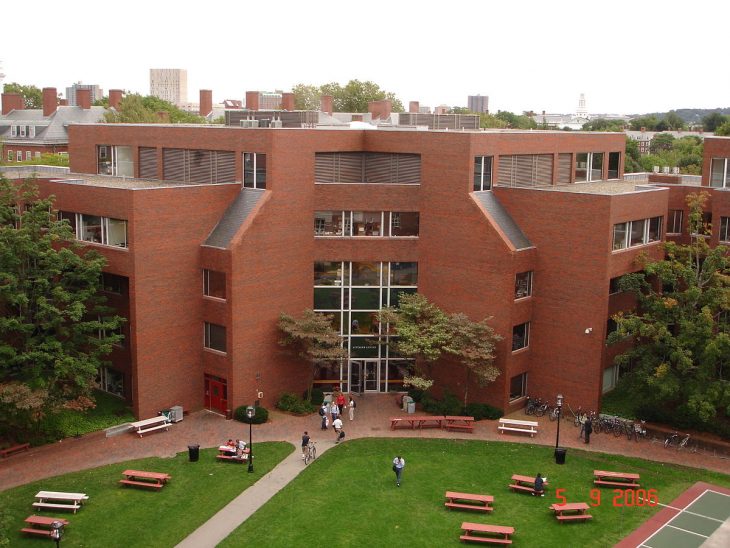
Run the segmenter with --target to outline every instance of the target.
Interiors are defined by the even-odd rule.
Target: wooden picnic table
[[[464,416],[444,416],[444,428],[447,430],[462,430],[470,432],[473,432],[474,422],[474,417]]]
[[[234,462],[243,462],[247,461],[250,451],[248,447],[242,450],[242,455],[238,456],[236,448],[227,445],[223,445],[218,447],[219,453],[216,457],[217,459],[229,461]]]
[[[429,427],[441,428],[445,418],[444,416],[416,415],[405,415],[403,416],[391,418],[391,429],[395,429],[402,423],[408,423],[411,429]]]
[[[39,491],[34,497],[38,500],[31,505],[37,508],[51,508],[67,510],[73,510],[74,514],[80,508],[82,503],[90,497],[83,493],[56,492],[50,491]]]
[[[594,470],[594,484],[611,486],[615,487],[634,488],[640,487],[639,480],[641,475],[634,473],[629,473]]]
[[[525,491],[526,492],[535,493],[534,488],[535,478],[533,477],[515,474],[511,477],[512,483],[509,487],[513,490]],[[544,481],[543,485],[545,489],[548,485],[548,481]]]
[[[131,485],[145,487],[150,487],[158,489],[162,488],[171,477],[169,474],[163,473],[151,472],[135,470],[126,470],[122,473],[125,477],[125,479],[119,480],[119,483],[126,485]]]
[[[60,518],[32,515],[23,520],[32,527],[26,527],[21,529],[21,532],[42,536],[51,536],[51,531],[50,526],[56,521],[60,522],[63,526],[67,526],[69,524],[68,520]]]
[[[576,503],[565,503],[561,504],[557,503],[551,505],[550,508],[553,510],[558,521],[562,522],[574,520],[575,521],[586,521],[593,518],[591,515],[586,512],[589,510],[589,504],[582,502]]]
[[[130,428],[141,438],[143,434],[160,429],[164,428],[165,430],[169,430],[170,422],[167,416],[163,415],[152,417],[152,418],[130,423]]]
[[[452,492],[447,491],[445,494],[446,501],[445,506],[449,508],[465,509],[489,512],[493,511],[493,507],[490,506],[495,497],[487,495]]]
[[[505,526],[463,522],[461,528],[465,533],[459,537],[461,541],[466,541],[479,542],[493,544],[512,544],[511,536],[514,532],[514,527]],[[501,536],[487,536],[484,534],[497,535]],[[473,533],[481,533],[478,535]]]

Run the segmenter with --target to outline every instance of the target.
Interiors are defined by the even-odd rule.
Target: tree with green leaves
[[[662,151],[667,151],[672,150],[675,137],[669,133],[660,133],[655,135],[651,142],[650,148],[652,153],[656,154]]]
[[[727,121],[715,129],[714,135],[718,136],[730,136],[730,121]]]
[[[674,131],[680,131],[686,128],[686,124],[682,118],[678,115],[676,111],[670,110],[664,117],[664,121],[666,124],[668,129]]]
[[[523,115],[516,115],[507,111],[498,111],[495,117],[500,120],[506,123],[508,128],[513,129],[537,129],[538,127],[536,122],[531,116]]]
[[[13,82],[4,85],[4,93],[17,93],[23,96],[25,103],[25,109],[39,109],[43,108],[43,101],[41,89],[33,85],[23,85]]]
[[[406,378],[406,383],[421,389],[427,389],[432,385],[433,367],[442,359],[451,357],[465,367],[467,378],[464,394],[464,404],[467,404],[469,380],[473,374],[480,386],[485,386],[496,379],[500,372],[494,365],[496,342],[501,339],[487,323],[488,319],[477,322],[471,321],[466,315],[459,313],[449,315],[421,294],[400,294],[398,308],[384,308],[380,313],[380,322],[389,324],[393,330],[395,338],[389,342],[402,355],[415,359],[414,375]]]
[[[668,410],[696,424],[708,424],[723,415],[730,416],[730,299],[730,257],[723,246],[709,247],[706,236],[710,232],[703,220],[703,208],[709,194],[703,192],[686,196],[690,210],[688,228],[690,243],[685,245],[669,242],[665,244],[666,258],[660,261],[643,263],[643,272],[621,276],[620,288],[636,295],[638,309],[613,316],[619,328],[609,335],[609,344],[632,338],[634,346],[616,359],[621,368],[630,368],[625,381],[637,399],[650,408]]]
[[[172,103],[153,96],[142,96],[138,94],[127,94],[121,99],[118,110],[105,113],[104,118],[107,123],[160,123],[158,112],[166,113],[171,123],[181,123],[202,124],[206,123],[205,118],[182,110]]]
[[[307,395],[307,401],[310,401],[316,370],[320,367],[328,367],[333,368],[346,358],[346,352],[342,346],[342,340],[339,334],[333,327],[333,316],[315,312],[310,309],[306,309],[299,318],[282,313],[279,319],[278,326],[283,335],[278,344],[295,349],[298,353],[307,363],[310,368],[310,378]]]
[[[361,81],[354,79],[343,86],[336,82],[327,83],[318,87],[313,85],[297,84],[291,89],[295,95],[295,107],[310,110],[318,110],[320,106],[320,96],[330,94],[333,98],[333,108],[335,112],[346,112],[363,113],[368,112],[368,103],[372,101],[385,100],[391,100],[393,112],[404,112],[403,103],[396,97],[394,93],[383,90],[376,83],[369,81]]]
[[[18,185],[0,177],[0,429],[13,432],[16,437],[47,414],[61,408],[82,409],[93,405],[90,395],[98,372],[113,345],[122,339],[119,329],[124,319],[113,314],[104,304],[104,299],[98,292],[105,259],[98,253],[77,244],[68,222],[58,220],[51,198],[41,199],[34,183],[30,179]]]
[[[609,120],[602,118],[598,118],[585,123],[582,128],[583,131],[595,131],[616,132],[620,132],[624,130],[625,121],[619,120]]]
[[[713,112],[703,117],[702,120],[703,131],[708,132],[714,132],[718,128],[726,123],[730,121],[730,117],[721,114],[717,112]]]
[[[625,173],[631,173],[643,171],[640,161],[641,157],[637,141],[627,136],[626,138],[625,153]]]
[[[322,94],[320,88],[314,85],[298,84],[292,87],[292,92],[295,98],[295,109],[300,110],[317,111],[320,107],[320,98]]]

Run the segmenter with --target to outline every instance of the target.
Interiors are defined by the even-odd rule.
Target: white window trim
[[[518,298],[516,288],[515,291],[515,295],[514,300],[517,301],[530,298],[532,297],[533,281],[533,277],[534,271],[526,271],[528,274],[528,281],[527,294]],[[517,275],[526,273],[524,272],[520,272],[515,274],[515,283],[516,281]]]
[[[22,151],[16,151],[16,161],[18,162],[22,162],[23,160],[23,155]]]
[[[524,344],[523,346],[517,349],[512,350],[512,354],[514,354],[525,351],[525,350],[529,349],[530,343],[530,335],[531,327],[529,321],[521,324],[515,325],[513,328],[513,335],[514,333],[514,327],[518,327],[521,325],[525,325],[525,329]]]
[[[684,218],[684,210],[671,210],[669,211],[671,218],[671,223],[667,222],[667,230],[666,234],[682,234],[681,228],[683,224]],[[675,232],[675,231],[670,232],[669,229],[674,228],[675,220],[675,216],[676,218],[675,212],[679,212],[679,224],[680,230]]]
[[[655,217],[641,219],[637,219],[630,221],[625,221],[613,224],[613,228],[611,242],[612,253],[615,253],[648,245],[659,243],[662,241],[663,220],[663,216],[658,216],[659,220],[659,237],[655,240],[649,240],[650,224]],[[632,223],[644,222],[644,224],[641,243],[631,245]],[[625,233],[622,247],[615,249],[613,248],[615,231],[615,226],[626,224],[627,229]]]
[[[494,161],[493,156],[485,156],[475,156],[475,164],[479,158],[480,167],[479,186],[480,186],[479,191],[491,191],[493,187],[493,175]],[[485,170],[485,161],[486,157],[490,159],[490,165],[488,187],[490,188],[484,188],[485,184],[485,178],[484,180]],[[473,187],[473,180],[472,185]]]
[[[726,217],[727,216],[720,216],[719,237],[719,243],[730,244],[730,216]],[[724,223],[724,229],[725,234],[723,239],[723,221]]]
[[[99,245],[115,249],[129,250],[128,227],[128,221],[123,219],[110,218],[106,217],[100,217],[101,221],[101,242],[96,242],[88,241],[83,239],[83,214],[79,213],[75,213],[76,219],[76,231],[75,236],[78,241],[91,245]],[[123,221],[125,225],[125,232],[124,245],[109,244],[109,221],[112,220]]]
[[[728,188],[730,181],[728,181],[728,158],[712,158],[710,164],[710,172],[709,176],[708,185],[712,188]],[[712,185],[712,166],[715,161],[723,161],[722,178],[722,185],[717,187]]]

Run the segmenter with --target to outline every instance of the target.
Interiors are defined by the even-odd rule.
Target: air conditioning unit
[[[240,127],[247,128],[258,128],[259,126],[259,121],[257,120],[251,119],[247,119],[245,120],[240,120]]]
[[[664,166],[663,169],[663,173],[665,174],[669,174],[670,172],[670,167],[668,166]]]
[[[678,166],[677,168],[676,166],[672,168],[672,174],[677,175],[679,175],[680,171]]]
[[[658,166],[653,166],[653,173],[659,173],[660,171],[660,167]]]
[[[170,408],[169,419],[171,422],[175,423],[179,422],[183,420],[183,410],[182,406],[174,406]]]

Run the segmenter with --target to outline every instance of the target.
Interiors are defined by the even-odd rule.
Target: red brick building
[[[345,390],[382,392],[399,390],[410,363],[377,340],[387,335],[375,316],[380,307],[397,304],[399,293],[418,291],[449,312],[464,312],[473,319],[486,319],[503,338],[496,351],[500,377],[486,389],[469,386],[470,401],[484,401],[507,410],[523,405],[526,393],[552,399],[560,392],[571,405],[598,408],[602,392],[614,386],[618,373],[611,361],[620,348],[605,346],[611,314],[632,305],[627,295],[614,292],[616,278],[639,268],[634,261],[642,252],[658,259],[668,226],[675,230],[677,210],[687,211],[682,197],[698,187],[623,181],[624,138],[622,134],[498,131],[489,132],[287,129],[114,124],[70,126],[71,170],[78,175],[41,181],[42,191],[56,195],[58,210],[75,225],[78,238],[96,246],[108,259],[104,284],[111,301],[127,318],[125,346],[115,349],[112,367],[102,373],[102,387],[130,398],[140,418],[175,404],[194,409],[205,407],[222,412],[257,400],[271,408],[282,391],[304,391],[309,369],[278,345],[277,321],[281,312],[298,315],[307,307],[334,315],[350,357],[337,371],[319,371],[317,384],[341,384]],[[730,139],[707,139],[704,184],[713,194],[709,207],[717,223],[711,242],[728,241]],[[457,366],[435,370],[436,388],[463,394],[466,371]]]

